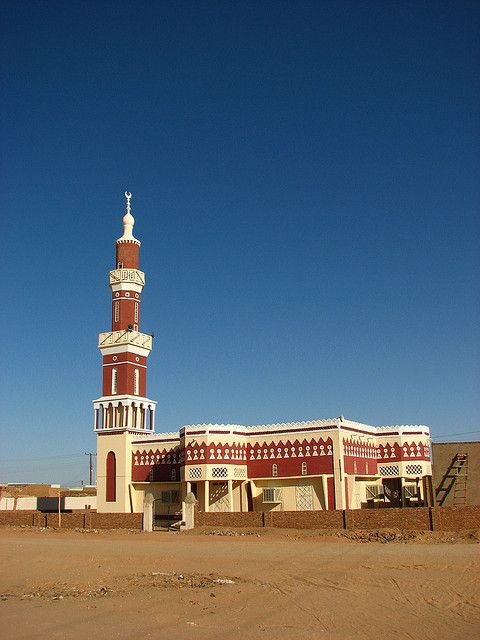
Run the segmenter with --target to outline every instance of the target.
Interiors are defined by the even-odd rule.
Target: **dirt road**
[[[6,639],[125,639],[142,638],[274,640],[400,639],[417,640],[467,639],[480,637],[480,546],[476,544],[362,544],[340,539],[275,533],[265,536],[221,536],[162,533],[142,534],[6,529],[0,529],[0,636]]]

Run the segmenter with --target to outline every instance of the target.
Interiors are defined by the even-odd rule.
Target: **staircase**
[[[459,454],[457,453],[453,459],[442,480],[436,491],[436,498],[439,506],[443,505],[447,497],[453,488],[453,506],[466,505],[467,495],[468,465],[468,453]]]

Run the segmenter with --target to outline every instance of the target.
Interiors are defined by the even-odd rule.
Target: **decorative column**
[[[232,512],[234,511],[233,506],[233,479],[232,481],[231,479],[227,481],[228,485],[228,494],[229,498],[230,512]]]
[[[204,512],[209,512],[209,497],[210,499],[209,490],[209,480],[205,480],[204,483]]]
[[[328,502],[328,491],[327,476],[324,474],[321,475],[322,487],[322,491],[324,499],[324,510],[328,510],[329,507]]]

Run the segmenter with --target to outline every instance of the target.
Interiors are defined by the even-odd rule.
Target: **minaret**
[[[99,433],[139,432],[150,433],[154,431],[155,402],[146,398],[146,388],[147,358],[152,348],[152,336],[139,332],[141,295],[145,282],[145,275],[139,268],[139,258],[140,242],[133,235],[134,218],[131,213],[131,193],[126,192],[126,212],[123,218],[123,234],[116,242],[116,268],[109,273],[109,281],[112,294],[112,322],[111,331],[99,334],[98,346],[102,354],[103,366],[103,384],[102,397],[94,401],[95,417],[94,430]]]

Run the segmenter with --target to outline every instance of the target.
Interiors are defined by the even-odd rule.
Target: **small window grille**
[[[301,471],[302,475],[307,475],[307,463],[303,461]]]
[[[137,302],[135,302],[134,317],[134,322],[137,323],[138,323],[139,310],[139,306]]]
[[[404,498],[407,499],[416,499],[418,496],[417,491],[417,487],[412,484],[408,485],[408,484],[404,486]]]
[[[118,376],[118,372],[116,368],[112,368],[112,395],[113,395],[117,394]]]
[[[273,464],[272,467],[272,475],[273,477],[277,477],[278,475],[278,468],[277,464]]]
[[[176,481],[177,477],[176,469],[172,469],[171,474],[171,479],[172,481]]]
[[[134,372],[134,393],[135,395],[139,395],[139,369],[135,369]]]
[[[370,499],[378,499],[384,496],[384,490],[383,485],[366,485],[366,496],[367,500]]]
[[[114,304],[114,321],[117,322],[119,321],[119,301],[116,301]]]
[[[281,489],[279,488],[273,488],[269,487],[267,488],[263,488],[263,503],[276,503],[281,502],[282,498]]]
[[[153,481],[154,477],[154,473],[152,468],[149,472],[149,481]]]

